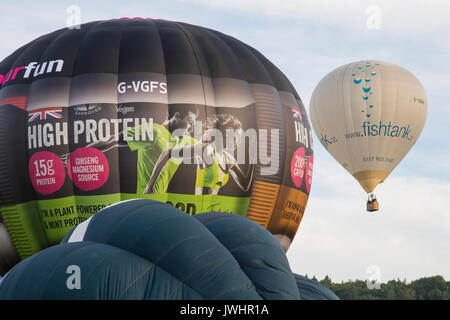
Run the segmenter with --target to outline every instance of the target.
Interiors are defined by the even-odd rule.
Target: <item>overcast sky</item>
[[[378,214],[368,214],[365,210],[366,195],[359,185],[326,151],[315,138],[314,174],[310,197],[303,221],[288,254],[292,270],[300,274],[316,275],[320,280],[327,274],[335,281],[354,279],[378,278],[383,282],[398,278],[410,281],[421,277],[439,274],[450,280],[450,110],[448,104],[450,95],[450,2],[442,0],[393,0],[379,1],[343,0],[339,1],[251,0],[194,0],[134,1],[97,1],[17,1],[10,4],[1,4],[0,61],[16,49],[39,36],[67,26],[67,7],[77,5],[81,11],[81,22],[122,17],[146,17],[180,21],[211,28],[235,37],[257,49],[282,70],[295,86],[308,111],[311,94],[319,80],[330,71],[343,64],[364,59],[376,59],[401,65],[412,72],[420,80],[428,94],[429,112],[424,131],[413,149],[385,182],[375,190],[382,208]]]

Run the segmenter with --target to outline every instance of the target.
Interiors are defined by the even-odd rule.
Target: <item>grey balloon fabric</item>
[[[84,223],[73,229],[59,245],[48,248],[21,262],[7,274],[0,284],[0,299],[221,299],[300,299],[295,281],[281,247],[269,232],[250,220],[237,216],[231,219],[220,219],[223,227],[218,227],[219,239],[198,220],[164,203],[141,199],[118,203],[103,210]],[[68,266],[78,266],[80,271],[80,289],[68,289],[67,281],[70,276],[67,272]],[[239,246],[250,246],[252,250],[240,250]],[[230,248],[238,249],[236,254],[231,252]],[[257,271],[264,267],[265,272]]]
[[[194,216],[206,226],[214,235],[227,249],[239,263],[240,267],[254,284],[259,294],[265,299],[284,299],[299,298],[295,281],[283,248],[274,236],[254,222],[250,220],[234,214],[217,212],[212,212]]]
[[[302,300],[339,300],[339,297],[326,287],[318,282],[300,275],[294,274],[300,295]]]
[[[53,246],[43,250],[17,264],[0,282],[0,299],[106,299],[213,300],[297,300],[302,298],[283,249],[274,236],[268,231],[249,219],[234,214],[220,213],[203,213],[193,217],[167,204],[150,200],[139,199],[120,202],[102,210],[70,231],[60,245]],[[78,270],[79,286],[74,285],[74,270]]]

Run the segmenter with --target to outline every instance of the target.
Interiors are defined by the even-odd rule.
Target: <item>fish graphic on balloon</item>
[[[367,109],[369,97],[372,95],[373,79],[377,74],[376,66],[380,65],[375,63],[375,66],[370,63],[367,63],[363,66],[356,66],[356,71],[352,75],[352,80],[355,85],[365,84],[362,88],[362,98],[364,102],[364,106],[367,108],[361,110],[362,113],[366,113],[366,117],[369,118],[371,117],[370,110]],[[370,109],[374,108],[372,104],[368,106]],[[364,77],[364,82],[362,81]]]

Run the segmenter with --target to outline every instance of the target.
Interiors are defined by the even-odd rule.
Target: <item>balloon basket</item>
[[[370,212],[374,212],[379,210],[379,205],[377,200],[374,194],[371,194],[367,202],[367,211]]]

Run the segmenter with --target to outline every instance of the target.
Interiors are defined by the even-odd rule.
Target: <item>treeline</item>
[[[450,281],[446,281],[442,276],[425,277],[408,283],[404,280],[393,280],[378,285],[362,280],[358,280],[339,283],[333,283],[327,275],[323,280],[317,280],[314,276],[313,279],[320,282],[331,290],[342,300],[450,300]]]

